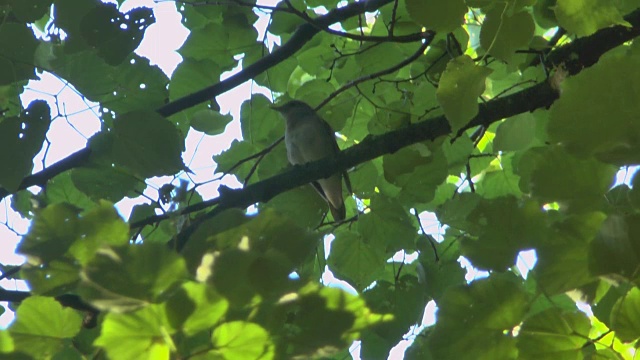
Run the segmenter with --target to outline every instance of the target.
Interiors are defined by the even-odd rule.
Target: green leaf
[[[173,346],[170,336],[174,331],[168,323],[162,307],[157,305],[146,307],[137,311],[122,314],[116,313],[108,313],[103,320],[101,334],[95,341],[94,345],[104,349],[110,358],[127,360],[142,359],[154,360],[159,359],[169,359],[170,352]]]
[[[254,145],[261,147],[266,147],[270,145],[275,141],[284,135],[284,122],[275,110],[271,109],[272,104],[264,95],[258,94],[253,96],[242,104],[240,117],[241,121],[242,135],[244,140]]]
[[[216,349],[213,353],[221,358],[229,360],[260,359],[268,360],[275,358],[275,347],[271,340],[269,333],[260,326],[254,323],[239,321],[233,321],[222,324],[213,331],[212,338],[212,343]]]
[[[256,83],[262,86],[268,87],[274,91],[279,92],[286,92],[292,74],[296,69],[298,65],[298,60],[294,57],[288,57],[288,58],[258,75],[254,79]],[[243,59],[243,66],[245,67],[253,64],[269,53],[269,49],[263,44],[259,42],[258,46],[254,46],[247,50]],[[277,50],[280,46],[274,45],[273,51]]]
[[[463,24],[464,16],[468,9],[463,0],[440,0],[432,1],[410,0],[405,0],[406,8],[413,20],[414,20],[428,29],[437,32],[447,33],[451,32]]]
[[[581,358],[582,347],[586,345],[591,327],[590,321],[584,313],[576,310],[571,312],[563,311],[557,308],[550,308],[533,316],[524,322],[519,332],[518,341],[519,359],[574,359]]]
[[[533,19],[529,12],[525,11],[518,12],[514,14],[509,14],[507,10],[507,3],[504,7],[498,6],[487,12],[485,21],[483,22],[480,34],[480,42],[482,46],[488,53],[497,58],[505,61],[510,62],[516,50],[527,48],[534,34],[535,26]]]
[[[625,342],[630,342],[635,340],[640,337],[640,289],[634,287],[624,296],[619,299],[614,306],[611,313],[611,322],[612,330],[616,331],[616,336],[621,340]]]
[[[402,61],[408,55],[407,52],[412,53],[419,49],[417,44],[402,44],[391,42],[382,42],[379,46],[369,47],[371,45],[363,45],[359,52],[355,54],[356,63],[359,65],[361,74],[371,74],[391,67]]]
[[[311,105],[320,103],[328,96],[335,91],[335,87],[331,83],[324,80],[317,79],[313,79],[302,84],[295,92],[295,96],[298,100],[302,100]],[[345,124],[342,121],[338,124],[334,121],[331,121],[330,124],[334,130],[339,130]],[[329,107],[323,107],[318,114],[325,119],[334,120],[332,116],[327,117],[321,112],[327,111]],[[334,126],[336,125],[340,125],[342,126]]]
[[[453,131],[454,132],[465,126],[470,120],[476,116],[479,110],[478,97],[485,91],[485,81],[487,76],[493,71],[488,68],[475,65],[470,57],[463,55],[449,61],[446,68],[441,77],[436,93],[437,99],[441,106]]]
[[[480,205],[482,199],[476,193],[463,193],[451,199],[450,199],[437,209],[437,216],[439,221],[454,228],[462,230],[468,230],[477,229],[479,224],[475,224],[473,221],[469,221],[468,216],[473,212],[476,207]]]
[[[479,238],[473,240],[469,237],[462,238],[461,243],[462,255],[468,258],[477,267],[482,269],[505,270],[515,264],[517,254],[522,250],[531,247],[536,239],[545,236],[546,223],[544,214],[540,209],[540,205],[533,201],[524,201],[520,204],[514,197],[506,197],[480,203],[469,216],[469,220],[476,224],[482,224],[477,234]]]
[[[234,140],[227,150],[218,155],[214,155],[213,159],[217,165],[216,172],[219,173],[230,173],[236,175],[241,180],[246,178],[254,165],[251,161],[247,161],[241,164],[238,163],[244,159],[257,153],[260,150],[255,146],[245,141],[240,141]]]
[[[293,354],[303,354],[311,358],[313,354],[322,355],[322,351],[334,352],[338,349],[348,346],[352,342],[360,337],[360,331],[392,320],[392,315],[380,315],[372,312],[362,298],[347,293],[340,289],[323,287],[310,283],[298,291],[298,297],[290,301],[285,302],[281,305],[292,315],[287,325],[293,330],[287,333],[287,343],[294,347]]]
[[[634,281],[638,279],[637,270],[640,263],[640,247],[637,241],[640,237],[640,215],[634,215],[623,216],[615,214],[611,214],[602,224],[600,230],[595,238],[591,243],[590,252],[590,260],[589,269],[596,275],[610,276],[614,278],[622,277]]]
[[[185,42],[179,50],[180,54],[188,58],[199,61],[204,60],[212,60],[221,70],[230,70],[235,66],[237,61],[233,58],[233,54],[229,50],[230,47],[228,30],[220,24],[211,23],[200,29],[192,30]],[[209,44],[204,47],[203,44]]]
[[[82,318],[73,309],[65,308],[52,298],[33,296],[23,301],[16,312],[16,322],[10,327],[9,331],[12,337],[16,350],[22,351],[38,358],[51,357],[64,347],[65,339],[73,338],[80,330],[82,323]]]
[[[357,226],[358,231],[363,238],[370,242],[371,246],[378,249],[388,255],[392,255],[397,251],[401,249],[410,250],[415,249],[415,239],[417,235],[417,231],[414,227],[407,213],[397,200],[379,194],[371,199],[370,212],[361,215],[358,221]]]
[[[282,193],[278,195],[263,206],[275,209],[287,216],[301,227],[312,228],[319,224],[323,216],[328,210],[327,204],[311,186],[306,186]]]
[[[608,190],[612,182],[617,169],[592,158],[580,159],[569,154],[561,147],[557,146],[530,148],[522,157],[518,163],[516,172],[520,177],[520,187],[523,192],[532,194],[547,202],[556,201],[572,201],[579,204],[599,200]]]
[[[589,270],[589,248],[588,243],[597,233],[606,216],[602,213],[593,212],[572,216],[554,225],[552,230],[548,232],[548,237],[538,239],[535,245],[538,261],[533,271],[540,287],[547,294],[552,295],[562,293],[579,287],[594,281],[594,276]]]
[[[100,248],[106,246],[115,246],[124,245],[129,242],[129,227],[120,217],[113,205],[105,201],[101,201],[99,205],[83,214],[79,226],[79,237],[69,250],[69,251],[81,264],[86,265]]]
[[[22,113],[20,117],[11,117],[3,119],[0,123],[0,165],[3,169],[0,173],[0,186],[4,187],[12,193],[17,190],[24,177],[30,174],[33,166],[33,157],[39,152],[42,147],[51,121],[49,107],[45,101],[38,100],[30,103],[27,109]],[[2,36],[0,28],[0,39]]]
[[[636,100],[636,94],[640,92],[640,74],[636,71],[640,64],[640,57],[634,56],[613,56],[603,57],[597,64],[562,82],[562,94],[550,109],[550,120],[548,126],[549,137],[555,142],[561,142],[569,152],[579,157],[594,156],[602,160],[619,166],[640,163],[640,142],[636,134],[640,133],[640,126],[636,120],[636,114],[640,112],[640,105]]]
[[[215,62],[209,59],[196,60],[191,58],[185,58],[178,66],[172,75],[169,86],[170,100],[174,100],[188,95],[194,92],[194,90],[199,90],[218,82],[220,75],[223,71],[221,67]],[[200,105],[195,109],[202,109],[206,106]]]
[[[448,288],[465,284],[465,271],[460,265],[457,260],[460,255],[458,251],[455,259],[447,261],[442,261],[439,263],[429,262],[427,266],[424,266],[425,278],[425,290],[426,294],[434,299],[434,300],[439,301]],[[438,251],[440,252],[444,249],[450,250],[444,246],[438,246]],[[431,257],[432,253],[426,253],[425,257]]]
[[[83,285],[80,291],[83,298],[99,309],[118,311],[134,309],[150,302],[158,302],[167,297],[170,293],[186,276],[186,267],[183,259],[164,244],[154,243],[142,243],[144,244],[105,248],[101,249],[85,267],[82,273]]]
[[[134,190],[143,191],[144,183],[122,169],[114,168],[77,168],[72,170],[71,175],[71,179],[76,188],[95,201],[102,199],[114,202],[120,201],[126,196],[133,193]]]
[[[492,168],[487,170],[484,175],[483,179],[477,184],[476,189],[478,194],[487,199],[493,199],[510,195],[517,197],[521,197],[522,193],[519,187],[520,178],[513,173],[509,160],[506,156],[501,158],[504,160],[500,163],[505,165],[498,169]]]
[[[358,198],[370,198],[374,196],[377,182],[380,175],[375,165],[371,162],[366,162],[357,167],[354,171],[349,173],[350,180],[351,180],[354,193]]]
[[[82,192],[77,188],[75,186],[72,179],[72,172],[64,172],[51,179],[47,184],[47,190],[44,195],[45,197],[44,202],[48,204],[65,203],[72,205],[80,209],[90,209],[97,205],[89,196]]]
[[[514,151],[527,149],[535,138],[536,121],[531,113],[523,113],[509,118],[500,124],[496,132],[496,136],[493,143],[494,150],[499,151]]]
[[[362,347],[361,354],[362,358],[387,358],[390,349],[397,344],[416,322],[416,319],[420,319],[423,315],[427,299],[423,286],[415,276],[405,275],[405,268],[399,269],[398,263],[388,264],[393,271],[393,276],[397,276],[397,279],[393,279],[393,283],[388,281],[378,281],[373,288],[364,292],[363,296],[372,311],[393,315],[393,319],[362,332]]]
[[[533,15],[535,19],[537,25],[541,26],[542,28],[547,29],[552,28],[558,26],[558,22],[554,11],[557,0],[539,0],[534,4],[533,9]]]
[[[384,269],[386,259],[385,254],[368,242],[361,236],[357,233],[349,231],[336,232],[336,237],[331,246],[331,252],[327,261],[332,272],[339,278],[348,281],[357,291],[361,292],[375,280],[380,276],[380,271]]]
[[[110,66],[93,52],[87,51],[83,51],[75,54],[64,53],[58,54],[50,61],[56,75],[72,81],[78,91],[91,100],[96,100],[106,94],[113,93],[113,67]],[[68,43],[64,48],[68,50]]]
[[[588,36],[603,28],[615,25],[623,25],[631,28],[631,24],[624,20],[621,14],[612,1],[606,0],[558,0],[554,10],[559,24],[570,32],[574,33],[579,36]]]
[[[223,133],[226,127],[233,119],[231,114],[223,115],[218,111],[208,109],[204,109],[196,112],[191,119],[190,126],[195,130],[203,132],[209,135],[217,135]]]
[[[317,244],[319,234],[310,232],[296,225],[293,221],[271,209],[265,209],[256,217],[240,226],[231,227],[214,235],[209,235],[205,232],[194,234],[197,238],[206,237],[205,242],[209,245],[202,247],[219,251],[215,255],[207,254],[203,257],[197,246],[188,249],[190,253],[202,260],[197,272],[205,275],[198,279],[210,283],[235,306],[241,307],[256,294],[275,296],[280,294],[292,285],[288,276],[295,268],[309,257]],[[238,225],[238,220],[227,219]]]
[[[521,322],[525,315],[529,304],[529,298],[513,276],[505,274],[501,275],[495,274],[488,278],[477,280],[469,285],[458,286],[449,288],[438,303],[438,321],[429,337],[429,347],[435,359],[517,359],[517,354],[515,339],[505,334],[505,330],[510,330]]]
[[[596,304],[591,306],[594,314],[598,320],[604,323],[607,327],[612,328],[611,319],[613,312],[614,307],[621,297],[625,296],[632,287],[628,284],[621,284],[621,286],[610,286],[608,291],[598,300]]]
[[[294,14],[283,11],[275,11],[271,18],[272,23],[269,27],[269,32],[275,35],[280,36],[292,33],[297,27],[305,22],[305,20]],[[306,10],[306,6],[302,0],[294,0],[290,2],[294,9],[304,12]],[[278,3],[278,7],[283,8],[288,8],[288,4],[284,2]]]
[[[0,85],[6,85],[23,80],[36,79],[34,63],[34,57],[38,43],[33,34],[26,24],[20,24],[12,22],[6,22],[0,29],[0,48],[3,56],[0,59]]]
[[[9,332],[9,331],[2,329],[4,330],[0,330],[0,354],[4,354],[12,352],[15,350],[15,345],[13,340]]]
[[[422,144],[418,144],[413,146],[404,148],[392,154],[383,156],[383,165],[385,178],[391,183],[403,189],[402,190],[398,199],[404,204],[411,206],[417,203],[427,203],[434,199],[437,186],[441,184],[446,178],[448,174],[448,164],[443,152],[439,151],[424,157],[424,153],[431,151]]]
[[[211,328],[223,318],[230,304],[223,298],[211,287],[205,284],[192,282],[186,282],[178,292],[165,303],[165,310],[174,328],[182,328],[187,336],[192,336],[200,331]]]
[[[143,178],[174,174],[185,169],[181,156],[184,146],[182,136],[176,127],[163,117],[152,111],[135,111],[123,115],[117,118],[114,123],[114,132],[113,156],[117,162]]]
[[[52,295],[59,295],[67,293],[71,291],[75,291],[77,285],[80,280],[79,271],[79,266],[71,260],[65,259],[60,260],[53,260],[48,263],[38,267],[27,266],[19,272],[23,280],[27,281],[33,294]]]
[[[48,206],[37,213],[32,223],[28,233],[19,244],[16,251],[45,263],[59,258],[66,253],[69,248],[78,237],[80,230],[79,209],[67,204],[62,203]]]
[[[157,109],[166,103],[169,96],[169,92],[166,87],[169,80],[162,70],[156,65],[152,66],[149,59],[139,56],[135,54],[131,54],[127,59],[118,66],[112,68],[106,73],[97,73],[105,83],[107,87],[116,85],[118,90],[114,92],[112,87],[110,90],[100,96],[99,100],[111,110],[115,111],[120,114],[135,110],[146,111],[150,109]],[[95,81],[96,73],[92,72],[83,74],[86,78],[82,80],[88,82]]]
[[[109,4],[101,3],[89,11],[82,19],[80,23],[80,32],[88,45],[97,49],[97,54],[106,61],[109,65],[116,66],[123,62],[138,46],[142,40],[146,28],[155,23],[155,18],[151,9],[142,7],[135,8],[125,14],[121,13],[114,4]]]
[[[10,5],[11,9],[17,18],[21,21],[27,23],[32,23],[42,18],[50,9],[51,4],[54,0],[9,0],[8,2]]]

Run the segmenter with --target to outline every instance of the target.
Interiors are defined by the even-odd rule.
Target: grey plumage
[[[286,122],[285,135],[285,143],[289,162],[293,165],[298,165],[322,159],[333,155],[339,151],[334,132],[328,124],[308,105],[302,101],[294,100],[273,108],[281,113]],[[344,175],[349,192],[351,187],[349,181],[348,176],[346,172],[342,174],[335,174],[327,178],[311,183],[323,198],[327,201],[334,220],[340,221],[345,219],[346,213],[342,191],[342,179]]]

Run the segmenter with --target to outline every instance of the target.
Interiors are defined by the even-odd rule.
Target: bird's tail
[[[329,203],[328,202],[330,210],[330,211],[334,219],[334,221],[338,222],[339,221],[343,221],[346,217],[346,210],[344,202],[343,202],[340,208],[336,208]]]

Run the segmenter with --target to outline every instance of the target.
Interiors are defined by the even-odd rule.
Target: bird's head
[[[314,115],[315,111],[307,104],[301,101],[297,100],[293,100],[277,106],[272,106],[272,108],[280,113],[286,120],[293,119],[299,119],[304,118],[309,115]]]

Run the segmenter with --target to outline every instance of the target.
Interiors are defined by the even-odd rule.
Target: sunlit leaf
[[[442,107],[453,131],[456,131],[466,125],[479,111],[478,99],[485,89],[485,79],[493,71],[485,67],[475,65],[469,56],[460,56],[449,61],[446,69],[443,73],[436,93],[438,101]]]
[[[630,26],[632,25],[625,21],[613,2],[605,0],[558,0],[554,10],[559,24],[571,32],[575,33],[579,36],[588,36],[602,28],[615,25],[621,25]]]
[[[64,346],[65,339],[73,338],[80,330],[83,319],[72,309],[68,308],[64,309],[58,302],[51,298],[43,297],[31,297],[22,302],[16,313],[17,320],[9,329],[15,348],[20,351],[39,357],[46,356],[52,356]]]

